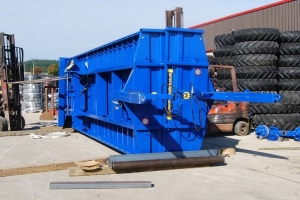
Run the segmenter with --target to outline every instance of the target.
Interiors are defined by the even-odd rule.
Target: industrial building
[[[276,28],[280,31],[289,31],[300,30],[300,0],[282,0],[277,2],[256,8],[238,13],[203,23],[195,25],[188,28],[195,29],[200,29],[204,30],[204,40],[207,52],[211,52],[214,47],[214,38],[216,35],[225,34],[231,33],[232,29],[236,30],[240,29],[251,28]]]

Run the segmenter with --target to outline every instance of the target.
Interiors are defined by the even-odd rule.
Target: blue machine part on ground
[[[276,94],[243,92],[216,92],[209,78],[208,71],[208,65],[203,39],[203,31],[177,28],[167,28],[162,30],[152,29],[142,29],[136,33],[70,58],[60,58],[60,75],[68,78],[59,82],[59,114],[58,125],[63,127],[67,118],[71,118],[73,128],[88,136],[108,145],[125,153],[146,153],[200,150],[207,128],[206,117],[214,100],[246,101],[251,102],[275,102],[280,100],[280,96]]]
[[[286,138],[292,138],[297,141],[300,141],[300,126],[295,129],[294,131],[290,131],[280,130],[276,127],[274,126],[267,127],[266,125],[259,125],[255,130],[256,136],[261,139],[267,138],[267,140],[276,141],[281,137]]]

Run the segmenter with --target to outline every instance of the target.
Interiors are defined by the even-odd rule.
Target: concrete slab
[[[41,113],[32,113],[22,112],[22,116],[24,117],[25,121],[25,126],[24,128],[25,130],[37,128],[45,126],[53,126],[57,125],[57,117],[56,115],[54,120],[39,120],[39,117],[43,114]]]
[[[292,140],[281,142],[274,142],[256,139],[254,133],[244,137],[240,137],[233,135],[215,135],[206,137],[203,149],[230,147],[236,147],[236,155],[225,158],[225,164],[211,167],[182,169],[148,172],[80,177],[68,177],[68,170],[6,177],[0,177],[0,199],[117,199],[232,199],[300,199],[300,150],[269,150],[259,151],[258,148],[269,147],[300,147],[300,143]],[[85,160],[119,154],[117,152],[79,133],[72,133],[70,137],[54,139],[30,139],[26,136],[9,136],[0,138],[0,169],[5,168],[60,162]],[[115,189],[63,190],[49,190],[49,183],[59,181],[150,181],[154,184],[154,188]],[[26,119],[27,123],[35,123],[31,121]],[[29,116],[34,120],[34,115]]]

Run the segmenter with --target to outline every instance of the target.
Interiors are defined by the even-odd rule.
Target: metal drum
[[[54,93],[54,98],[53,96],[54,100],[54,108],[57,109],[58,107],[58,93]],[[50,100],[48,100],[48,108],[51,109],[52,107],[52,94],[47,96],[50,97]]]
[[[27,112],[35,112],[43,109],[43,88],[41,83],[34,83],[30,84],[24,84],[23,86],[23,90],[22,92],[23,96],[21,104],[22,104],[22,109]],[[43,78],[39,75],[33,75],[29,76],[25,76],[24,79],[25,80],[34,80]]]

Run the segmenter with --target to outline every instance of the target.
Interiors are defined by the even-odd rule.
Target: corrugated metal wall
[[[214,48],[214,37],[220,34],[231,33],[230,29],[232,28],[236,30],[240,29],[249,28],[260,28],[264,27],[271,28],[276,28],[282,31],[300,30],[300,0],[295,0],[295,1],[283,4],[254,12],[250,13],[240,16],[228,19],[214,23],[199,27],[197,29],[204,29],[204,39],[207,51]]]

